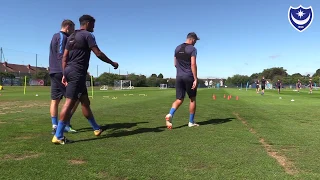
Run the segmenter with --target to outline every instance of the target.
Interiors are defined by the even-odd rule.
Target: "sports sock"
[[[194,115],[196,114],[190,114],[189,121],[190,123],[194,123]]]
[[[71,116],[69,120],[65,122],[66,126],[65,130],[68,130],[66,131],[70,130],[71,125],[69,124],[71,124],[70,121],[71,123],[72,113]]]
[[[100,128],[100,127],[96,122],[94,118],[94,116],[92,119],[88,119],[88,121],[94,130],[99,130]]]
[[[58,123],[57,117],[51,117],[52,121],[52,127],[55,128],[57,127]]]
[[[175,108],[171,108],[169,114],[171,114],[172,117],[176,111],[176,109]]]
[[[59,120],[55,135],[58,139],[62,139],[63,137],[63,133],[66,125],[63,121]]]

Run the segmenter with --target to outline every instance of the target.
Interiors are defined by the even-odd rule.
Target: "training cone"
[[[228,96],[228,100],[230,100],[230,96]]]
[[[232,97],[232,95],[230,95],[230,100]]]
[[[216,96],[214,94],[213,96],[213,100],[216,100]]]
[[[226,95],[224,93],[224,98],[226,98]]]
[[[239,98],[240,97],[236,96],[236,100],[239,100]]]

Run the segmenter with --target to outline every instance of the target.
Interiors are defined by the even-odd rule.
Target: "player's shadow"
[[[153,128],[138,128],[133,130],[129,129],[142,123],[149,123],[147,122],[139,122],[135,123],[118,123],[101,126],[103,130],[105,130],[109,132],[104,132],[101,136],[93,138],[78,140],[72,142],[83,142],[97,140],[108,138],[114,138],[127,136],[140,134],[145,133],[155,133],[162,132],[166,130],[166,126],[161,126]],[[213,125],[225,123],[232,121],[232,119],[236,119],[234,118],[227,118],[223,119],[210,119],[206,121],[199,122],[197,123],[201,126],[206,125]],[[176,129],[185,127],[188,125],[183,125],[181,126],[175,127],[172,129]],[[91,131],[92,131],[92,128],[83,128]]]
[[[236,118],[227,118],[223,119],[217,118],[219,119],[210,119],[205,121],[197,122],[197,124],[201,125],[199,126],[208,125],[215,125],[229,122],[233,120],[234,119]],[[172,129],[177,129],[182,128],[188,126],[187,124],[181,126],[175,127]]]
[[[144,124],[149,122],[134,122],[132,123],[119,123],[107,124],[101,125],[101,129],[106,130],[111,130],[109,129],[114,130],[123,129],[127,129],[137,126],[139,124]],[[77,129],[77,132],[82,132],[93,131],[92,127],[86,127],[88,128],[83,128]]]
[[[73,143],[78,142],[84,142],[88,141],[97,140],[108,138],[112,138],[128,136],[133,135],[144,133],[149,133],[153,132],[153,133],[157,132],[161,132],[165,130],[166,128],[166,126],[161,126],[153,128],[138,128],[133,130],[129,129],[128,130],[129,126],[126,127],[128,128],[123,128],[123,125],[122,128],[118,127],[117,128],[109,129],[111,127],[109,126],[110,127],[104,130],[108,131],[108,132],[104,132],[101,136],[94,138],[85,139],[73,141]],[[110,131],[112,132],[110,134],[109,130]],[[105,133],[107,134],[104,134]]]
[[[135,122],[133,123],[118,123],[108,124],[100,126],[102,130],[106,131],[108,132],[103,132],[101,136],[93,138],[85,139],[80,140],[72,141],[72,143],[89,141],[102,139],[106,138],[119,137],[127,136],[144,133],[153,132],[161,132],[165,130],[166,128],[166,126],[162,126],[153,128],[138,128],[133,130],[131,129],[139,124],[144,124],[149,122]],[[81,132],[92,131],[92,128],[90,127],[86,127],[88,128],[77,129],[77,132]]]

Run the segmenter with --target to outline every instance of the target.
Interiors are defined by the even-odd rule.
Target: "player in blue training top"
[[[67,37],[74,32],[75,24],[70,20],[64,20],[61,25],[61,29],[60,32],[54,34],[51,41],[50,45],[49,64],[49,71],[51,82],[51,98],[50,111],[52,122],[52,132],[54,135],[58,124],[58,117],[57,119],[59,103],[65,94],[66,90],[65,86],[62,82],[63,73],[62,72],[62,58],[67,40]],[[71,128],[70,119],[66,124],[65,131],[70,132],[77,132]],[[79,103],[77,102],[72,112],[73,115]]]
[[[176,90],[176,99],[173,103],[171,108],[169,114],[167,114],[165,118],[166,120],[166,124],[167,128],[172,129],[172,120],[173,116],[176,111],[184,101],[185,95],[187,93],[191,102],[189,106],[190,116],[188,125],[189,127],[200,126],[194,122],[194,118],[196,109],[196,105],[197,85],[198,81],[197,76],[197,63],[196,65],[197,50],[194,46],[199,39],[197,35],[193,31],[187,35],[186,42],[176,47],[174,55],[174,64],[176,68],[176,82],[175,86]]]
[[[52,143],[57,144],[64,144],[70,142],[63,136],[63,130],[66,126],[66,122],[70,119],[72,113],[72,109],[78,100],[81,102],[83,115],[87,118],[92,127],[94,131],[94,135],[100,136],[103,130],[100,127],[96,122],[90,107],[90,101],[88,95],[86,84],[86,76],[89,65],[90,55],[92,50],[98,58],[103,61],[112,65],[116,70],[118,67],[118,63],[114,62],[107,57],[103,52],[101,52],[92,33],[94,30],[95,20],[92,16],[88,15],[84,15],[79,18],[80,24],[80,29],[71,34],[68,39],[63,57],[62,64],[63,72],[64,74],[62,80],[66,87],[66,100],[60,114],[60,120],[58,124],[57,130],[52,140]]]

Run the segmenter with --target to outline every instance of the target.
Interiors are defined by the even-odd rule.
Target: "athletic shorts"
[[[54,100],[62,99],[66,92],[66,88],[62,83],[61,81],[62,79],[63,74],[61,73],[52,73],[51,75],[50,73],[51,85],[51,99]]]
[[[86,84],[86,74],[80,73],[71,69],[67,67],[65,70],[65,77],[67,81],[68,84],[66,88],[66,98],[72,99],[73,100],[77,100],[83,95],[88,95]]]
[[[281,89],[281,86],[277,86],[278,89]]]
[[[194,78],[192,77],[176,77],[176,82],[175,86],[176,90],[176,99],[180,99],[181,100],[185,98],[185,94],[187,93],[189,97],[189,98],[196,97],[197,93],[197,87],[193,90],[191,89],[194,81]]]
[[[259,85],[256,85],[256,89],[260,88],[259,87]]]
[[[261,88],[263,90],[265,90],[265,85],[262,85]]]

